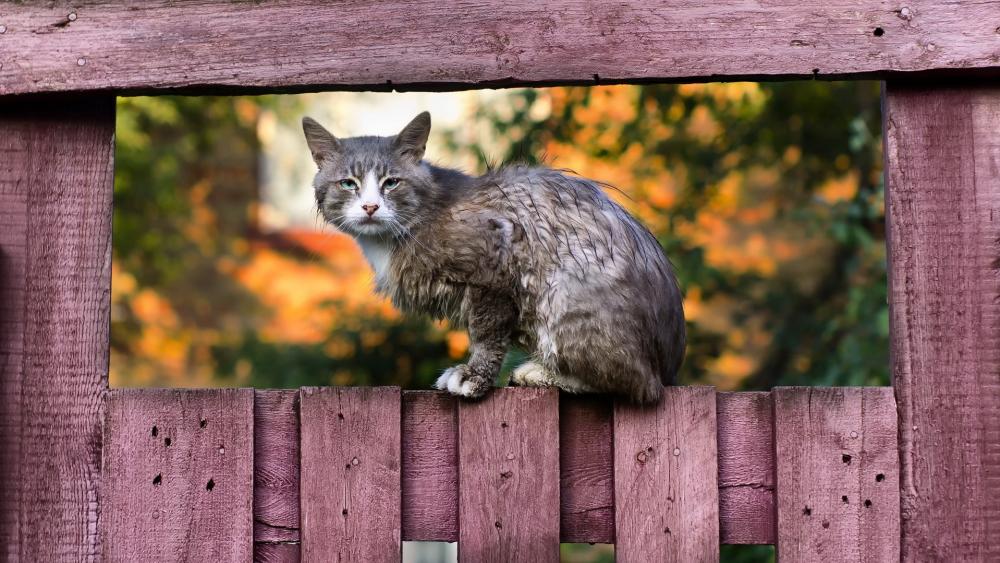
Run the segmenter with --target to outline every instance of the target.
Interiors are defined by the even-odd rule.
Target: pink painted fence
[[[781,561],[899,561],[900,533],[896,408],[891,388],[779,388],[770,393],[717,393],[709,387],[676,387],[654,408],[639,408],[596,397],[575,397],[538,389],[501,389],[481,402],[464,402],[436,392],[402,392],[396,388],[310,388],[299,390],[112,390],[108,397],[104,433],[101,544],[106,560],[305,561],[399,561],[402,540],[458,541],[462,561],[559,561],[559,542],[615,543],[618,561],[718,561],[720,544],[775,544]]]

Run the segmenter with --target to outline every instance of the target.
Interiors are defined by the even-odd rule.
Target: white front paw
[[[465,365],[459,365],[447,369],[437,380],[434,386],[440,390],[446,390],[452,394],[465,397],[473,397],[477,396],[477,388],[473,381],[467,379],[466,375],[467,369]]]
[[[436,382],[435,387],[440,390],[446,390],[453,394],[461,394],[464,371],[461,366],[455,366],[444,371],[444,373],[440,376]]]
[[[438,378],[434,384],[434,388],[438,389],[443,391],[448,389],[448,382],[451,376],[452,368],[447,370]]]

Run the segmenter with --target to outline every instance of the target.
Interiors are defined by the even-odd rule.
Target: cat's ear
[[[336,137],[317,122],[309,117],[303,117],[302,124],[307,143],[313,158],[318,166],[322,166],[323,162],[327,160],[332,156],[340,151],[340,143]]]
[[[418,115],[406,126],[402,130],[394,139],[394,147],[400,155],[411,158],[415,161],[419,161],[423,158],[431,126],[431,118],[428,112],[424,111]]]

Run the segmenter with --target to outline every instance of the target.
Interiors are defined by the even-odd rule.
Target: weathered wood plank
[[[109,392],[104,433],[101,536],[105,561],[181,561],[246,562],[252,559],[253,525],[253,389],[192,390],[124,389]]]
[[[298,560],[300,534],[299,509],[299,437],[298,390],[256,390],[254,408],[254,555],[256,561],[290,562]]]
[[[717,395],[719,471],[720,534],[723,544],[767,544],[775,542],[774,455],[770,393],[723,393]],[[402,449],[403,453],[403,539],[417,541],[458,541],[457,421],[455,400],[442,392],[404,392]],[[614,528],[612,408],[606,397],[584,397],[565,395],[560,397],[560,468],[561,542],[614,542]]]
[[[254,563],[299,563],[300,559],[300,546],[298,543],[278,542],[280,543],[255,543],[254,550]]]
[[[508,388],[494,390],[485,401],[459,403],[459,469],[460,483],[459,520],[460,524],[459,561],[487,562],[531,561],[541,563],[559,561],[559,395],[556,389]]]
[[[578,396],[563,394],[560,398],[560,474],[561,542],[614,543],[613,415],[612,401],[606,396]]]
[[[887,84],[885,118],[890,299],[893,380],[898,401],[903,525],[902,556],[907,561],[954,560],[1000,560],[1000,421],[1000,248],[1000,86],[935,88]]]
[[[616,402],[614,413],[614,464],[616,528],[616,558],[621,561],[671,561],[710,562],[719,560],[719,517],[716,394],[711,387],[670,387],[658,406],[640,407]]]
[[[996,22],[1000,20],[1000,1],[912,0],[903,6],[876,0],[835,0],[827,2],[780,0],[763,3],[707,3],[688,0],[601,2],[562,0],[558,3],[469,1],[460,3],[392,0],[375,5],[360,0],[332,3],[315,0],[276,2],[176,2],[165,0],[118,3],[83,0],[75,2],[7,3],[1,16],[0,94],[105,89],[152,92],[170,89],[322,89],[328,87],[438,89],[453,87],[658,80],[687,81],[745,78],[884,77],[890,73],[941,70],[980,76],[996,74]]]
[[[99,558],[98,518],[103,395],[107,387],[114,115],[113,98],[88,96],[74,99],[0,104],[0,542],[3,559],[15,561],[78,561]]]
[[[719,494],[721,543],[730,544],[773,544],[775,540],[776,515],[774,478],[775,462],[771,393],[761,392],[717,393]]]
[[[408,391],[403,394],[402,477],[402,535],[404,540],[435,541],[458,541],[458,456],[457,411],[456,398],[445,393],[426,391]]]
[[[401,443],[400,432],[401,394],[398,388],[379,387],[375,388],[303,388],[300,395],[302,560],[306,562],[349,561],[398,561],[401,556]]]
[[[890,562],[899,560],[899,502],[895,404],[891,390],[886,388],[803,388],[778,388],[773,392],[777,457],[778,519],[777,553],[783,563],[826,561]]]

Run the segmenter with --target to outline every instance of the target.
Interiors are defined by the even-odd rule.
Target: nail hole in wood
[[[210,478],[206,485],[206,489],[207,491],[211,491],[214,489],[215,485],[214,479]]]
[[[842,463],[850,465],[852,460],[852,456],[848,454],[843,454],[842,457]]]
[[[830,525],[829,521],[824,521],[822,522],[822,526],[824,529],[828,529],[830,526]]]
[[[841,497],[842,502],[845,504],[849,504],[849,498],[845,495]]]
[[[158,430],[157,426],[154,425],[152,428],[151,433],[152,437],[157,437],[158,435]]]
[[[160,485],[162,481],[162,474],[158,474],[154,477],[153,481],[153,485]]]
[[[872,505],[872,501],[868,499],[867,498],[864,502],[864,506],[869,509]]]
[[[172,442],[172,440],[169,436],[164,439],[164,443],[166,447],[167,447],[171,446]]]
[[[347,516],[348,514],[348,510],[347,508],[343,508],[342,513],[342,515]]]
[[[501,423],[501,428],[508,428],[509,424],[505,421]]]
[[[337,416],[339,420],[344,420],[345,417],[344,417],[343,413],[338,413]]]
[[[807,506],[805,506],[802,512],[803,515],[807,516],[811,516],[811,508]]]
[[[880,482],[884,481],[885,477],[884,474],[880,473],[875,476],[876,482]]]
[[[206,418],[202,418],[201,420],[200,418],[199,427],[203,429],[207,427],[207,424],[208,422]]]
[[[885,33],[884,29],[880,27],[876,27],[873,31],[873,35],[877,37],[882,37]]]

